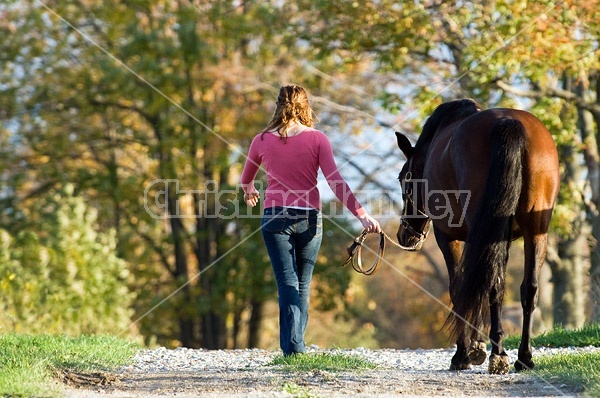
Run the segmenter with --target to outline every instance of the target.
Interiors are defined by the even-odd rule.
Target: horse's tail
[[[524,127],[519,120],[504,118],[498,121],[492,133],[492,156],[488,180],[476,215],[473,219],[474,223],[470,225],[460,265],[450,286],[451,297],[453,302],[453,311],[448,318],[447,323],[455,340],[465,328],[475,328],[474,332],[479,332],[481,327],[487,324],[490,302],[503,300],[504,281],[511,239],[512,223],[519,199],[522,185],[522,162],[525,143]],[[495,292],[496,297],[490,297],[491,292]],[[471,336],[470,330],[466,336]]]

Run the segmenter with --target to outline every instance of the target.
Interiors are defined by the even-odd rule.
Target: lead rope
[[[354,270],[359,273],[366,275],[373,275],[377,270],[383,257],[385,250],[385,241],[387,240],[400,249],[409,250],[413,250],[421,242],[417,242],[413,247],[407,247],[398,243],[391,238],[383,231],[380,232],[380,240],[378,249],[376,254],[376,258],[368,269],[365,269],[362,264],[361,255],[361,249],[368,233],[365,229],[361,234],[356,237],[351,245],[347,249],[347,251],[349,256],[341,267],[345,267],[351,263]],[[420,239],[425,240],[427,236],[427,233],[423,233]]]
[[[386,233],[382,231],[382,233],[387,240],[397,247],[401,249],[408,250],[406,249],[410,249],[402,245],[398,243],[387,235]]]
[[[377,271],[385,250],[385,234],[382,230],[380,234],[380,241],[378,250],[374,261],[368,269],[363,268],[361,257],[361,249],[368,233],[365,229],[363,232],[355,238],[352,244],[347,249],[347,251],[349,256],[343,264],[342,267],[344,267],[351,263],[354,270],[359,273],[366,275],[372,275]]]

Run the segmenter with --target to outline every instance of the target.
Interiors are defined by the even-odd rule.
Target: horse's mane
[[[420,147],[429,143],[433,138],[436,132],[440,126],[448,124],[456,120],[463,119],[475,113],[479,112],[482,108],[475,100],[466,98],[443,103],[437,107],[427,120],[423,127],[422,132],[415,146],[416,147]]]

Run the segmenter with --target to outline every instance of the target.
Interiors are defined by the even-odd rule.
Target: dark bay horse
[[[549,132],[537,118],[528,112],[512,109],[483,109],[473,100],[463,99],[440,104],[429,117],[416,144],[412,146],[406,136],[396,132],[399,147],[407,158],[399,177],[403,190],[404,208],[397,237],[400,244],[410,250],[419,250],[432,222],[437,244],[442,252],[448,269],[453,310],[446,323],[457,343],[457,350],[451,361],[450,370],[468,369],[471,364],[482,364],[486,357],[483,328],[489,326],[489,337],[492,347],[488,372],[501,374],[509,372],[508,357],[502,345],[504,335],[501,318],[507,260],[511,240],[524,237],[524,275],[520,290],[523,313],[522,336],[515,368],[519,370],[534,367],[530,342],[532,316],[537,300],[539,272],[545,260],[548,228],[559,188],[559,170],[556,146]]]

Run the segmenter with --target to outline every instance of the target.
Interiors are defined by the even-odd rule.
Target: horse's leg
[[[517,371],[534,368],[534,364],[532,360],[531,337],[532,321],[532,316],[536,306],[539,280],[539,274],[545,258],[547,241],[547,233],[533,235],[529,233],[524,235],[524,255],[525,259],[524,276],[520,289],[523,314],[522,337],[518,352],[518,359],[515,363],[515,367]]]
[[[457,268],[459,264],[462,253],[462,242],[450,238],[434,226],[436,241],[443,255],[448,270],[450,285],[450,292],[453,291],[452,286]],[[456,338],[457,349],[451,361],[450,370],[462,370],[470,368],[471,361],[469,354],[470,349],[467,328]],[[485,351],[484,353],[484,361],[485,359]]]
[[[485,336],[481,329],[481,325],[467,325],[465,330],[467,336],[470,336],[470,342],[467,353],[470,360],[471,364],[476,365],[480,365],[484,363],[486,359],[487,355],[486,349]]]
[[[488,370],[490,374],[504,374],[508,373],[510,366],[508,356],[504,349],[502,344],[504,336],[504,332],[501,321],[504,292],[504,280],[501,284],[492,289],[490,296],[490,308],[491,324],[489,337],[492,345],[492,351],[490,357]]]

